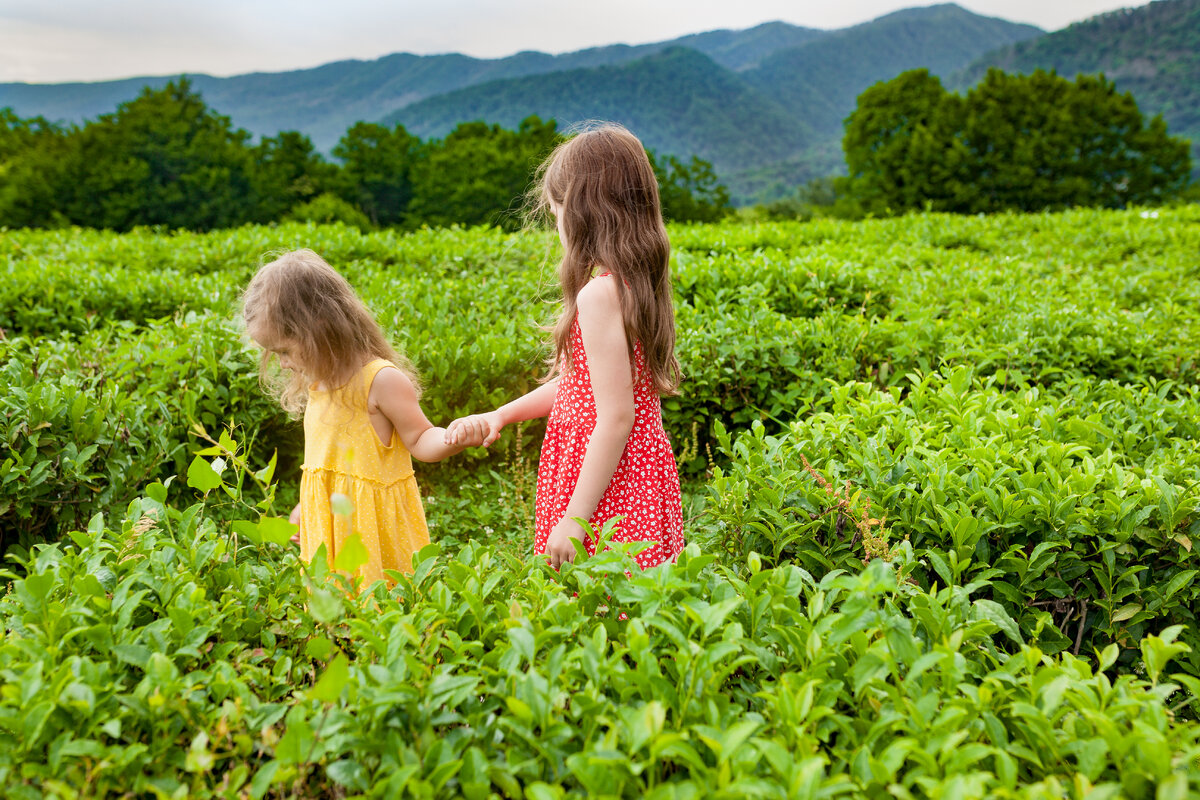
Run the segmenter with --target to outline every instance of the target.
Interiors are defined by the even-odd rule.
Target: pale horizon
[[[82,83],[185,74],[225,77],[256,72],[282,72],[307,69],[345,60],[371,61],[397,53],[432,55],[456,53],[482,59],[504,58],[526,50],[560,54],[594,47],[647,44],[720,29],[743,30],[776,20],[803,27],[831,30],[850,27],[902,9],[940,4],[889,0],[848,0],[831,7],[825,3],[746,0],[733,7],[722,0],[697,0],[691,3],[612,0],[603,7],[583,7],[547,0],[513,0],[503,5],[472,0],[444,0],[436,7],[411,3],[382,3],[377,0],[349,0],[339,7],[317,2],[213,0],[205,5],[158,0],[117,0],[103,5],[75,0],[0,0],[0,83]],[[963,0],[957,4],[971,12],[1053,31],[1104,12],[1147,4],[1101,0],[1069,0],[1062,2]]]

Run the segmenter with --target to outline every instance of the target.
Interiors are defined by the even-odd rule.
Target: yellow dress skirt
[[[380,369],[394,365],[380,358],[368,364],[343,387],[330,390],[310,389],[304,417],[305,447],[300,494],[302,520],[300,530],[302,557],[309,562],[323,545],[330,566],[353,536],[358,536],[369,558],[355,573],[367,584],[386,578],[385,569],[412,573],[412,555],[430,542],[428,530],[410,454],[394,430],[389,444],[382,444],[370,422],[367,400],[371,384]]]

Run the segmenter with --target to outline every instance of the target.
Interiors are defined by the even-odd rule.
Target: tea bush
[[[980,586],[1015,619],[1023,634],[1048,653],[1070,648],[1077,654],[1119,643],[1129,661],[1143,636],[1178,624],[1192,649],[1200,653],[1196,611],[1200,596],[1200,553],[1192,548],[1200,539],[1200,391],[1164,383],[1142,389],[1106,382],[1077,384],[1061,397],[1033,387],[1020,392],[999,391],[995,375],[980,379],[965,367],[945,375],[909,376],[908,391],[851,383],[831,389],[831,408],[792,422],[780,436],[768,435],[761,424],[737,436],[718,433],[727,467],[718,467],[710,485],[712,501],[706,521],[713,546],[739,562],[756,550],[772,564],[795,563],[816,574],[852,568],[901,540],[912,544],[922,562],[913,574],[922,586]],[[1200,677],[1200,661],[1184,661],[1189,672]]]
[[[0,434],[8,450],[0,459],[0,545],[29,545],[83,525],[98,510],[125,505],[148,481],[185,472],[198,441],[196,429],[217,430],[227,417],[241,421],[243,437],[279,444],[287,464],[297,466],[298,430],[259,388],[256,367],[235,327],[217,317],[188,315],[180,319],[165,319],[149,330],[125,321],[91,329],[77,337],[12,339],[0,342]]]
[[[1097,212],[968,218],[932,215],[857,223],[835,221],[673,227],[679,354],[685,377],[679,397],[665,400],[666,423],[685,458],[685,473],[698,479],[708,467],[717,422],[732,430],[762,419],[774,432],[801,414],[828,407],[830,386],[858,380],[903,388],[904,375],[969,366],[980,376],[995,375],[1000,389],[1077,384],[1084,377],[1140,384],[1152,379],[1196,386],[1196,317],[1200,310],[1194,254],[1200,246],[1200,209],[1188,206],[1152,212]],[[435,422],[494,405],[530,389],[543,371],[544,326],[553,316],[553,234],[510,234],[488,229],[365,233],[351,226],[293,223],[204,234],[142,230],[119,236],[93,231],[19,231],[0,234],[1,355],[13,388],[20,372],[36,374],[34,350],[67,354],[61,369],[22,381],[61,381],[108,407],[93,383],[118,379],[129,409],[99,414],[91,429],[48,429],[28,441],[24,417],[56,420],[55,398],[39,394],[8,397],[5,423],[12,458],[0,496],[5,541],[50,538],[136,491],[139,481],[179,473],[195,422],[207,428],[232,418],[266,446],[281,450],[281,478],[295,480],[297,432],[254,386],[251,353],[232,319],[241,287],[272,251],[313,246],[346,274],[431,385],[422,402]],[[499,468],[497,457],[472,453],[452,464],[422,468],[427,483],[452,490],[481,459],[485,469]],[[104,459],[110,474],[129,476],[109,494],[88,501],[75,476],[101,472],[79,454]],[[16,498],[17,482],[32,474],[46,503],[32,510],[37,494]],[[53,438],[77,449],[63,469]],[[523,440],[535,445],[541,429],[533,424]],[[145,436],[123,421],[141,416]]]
[[[205,460],[191,482],[207,488],[209,499],[178,510],[168,504],[166,487],[156,483],[109,522],[99,516],[67,542],[37,546],[0,602],[0,787],[12,798],[121,794],[156,796],[669,797],[736,796],[1181,797],[1200,789],[1200,724],[1178,720],[1171,705],[1195,678],[1170,675],[1170,660],[1188,652],[1174,627],[1141,642],[1143,676],[1114,675],[1115,646],[1097,654],[1097,663],[1028,646],[1001,605],[971,596],[987,583],[922,590],[906,578],[917,565],[908,544],[856,574],[834,569],[819,580],[794,563],[761,569],[754,555],[734,566],[690,546],[676,563],[642,573],[624,545],[561,571],[470,542],[451,554],[432,547],[418,555],[415,574],[348,595],[320,561],[302,566],[272,517],[228,525],[213,520],[206,505],[228,493],[252,519],[271,502],[247,500]],[[1012,654],[997,647],[996,636],[1011,638]]]
[[[271,251],[310,246],[343,271],[427,379],[423,407],[436,423],[501,402],[536,385],[554,300],[553,234],[449,229],[398,233],[296,223],[204,234],[142,230],[120,236],[88,231],[0,231],[0,533],[13,561],[0,602],[0,792],[5,796],[342,796],[1185,797],[1200,790],[1196,650],[1197,427],[1200,206],[1166,210],[959,217],[924,215],[892,220],[672,227],[682,392],[663,404],[687,483],[688,550],[678,564],[642,574],[620,547],[557,574],[526,557],[538,424],[512,430],[490,451],[418,468],[436,546],[421,555],[415,575],[357,597],[332,583],[328,567],[299,564],[272,501],[296,491],[300,431],[258,387],[254,353],[233,317],[241,287]],[[248,457],[220,433],[228,421],[251,447]]]

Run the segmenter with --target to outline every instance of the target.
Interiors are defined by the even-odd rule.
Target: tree
[[[560,140],[555,123],[532,116],[522,121],[517,131],[506,130],[497,125],[478,122],[461,123],[442,141],[429,143],[426,156],[414,170],[414,198],[411,211],[414,221],[431,225],[462,225],[495,224],[510,230],[521,226],[519,205],[528,190],[535,170]]]
[[[1181,191],[1187,182],[1191,163],[1187,143],[1167,136],[1165,123],[1157,117],[1146,125],[1131,94],[1121,94],[1102,76],[1081,75],[1073,82],[1040,70],[1030,75],[1008,75],[994,68],[965,98],[946,93],[937,79],[924,70],[911,71],[862,92],[855,112],[848,118],[843,142],[853,193],[869,212],[884,213],[924,208],[969,213],[997,211],[1054,209],[1080,205],[1112,207],[1158,202]]]
[[[315,150],[309,137],[294,131],[284,131],[273,137],[265,137],[251,150],[250,180],[254,198],[254,221],[267,222],[279,220],[294,208],[314,199],[332,187],[338,175],[337,167],[326,162]]]
[[[249,133],[233,128],[229,118],[210,110],[185,77],[158,90],[146,88],[139,97],[80,129],[68,168],[72,180],[59,207],[72,223],[124,231],[136,225],[163,225],[201,231],[238,224],[248,219],[251,206]]]
[[[710,163],[695,156],[686,164],[674,156],[658,157],[647,153],[659,184],[660,198],[664,218],[670,221],[687,222],[713,222],[727,216],[731,210],[728,189],[720,183]]]
[[[961,101],[944,90],[939,79],[923,69],[906,72],[891,81],[878,83],[864,91],[858,98],[858,106],[847,120],[843,144],[853,194],[868,212],[884,213],[931,207],[935,210],[955,210],[970,202],[971,186],[964,173],[967,151],[957,132],[961,118]]]
[[[406,220],[413,197],[412,168],[423,155],[423,148],[419,139],[409,134],[401,124],[392,129],[374,123],[360,122],[352,126],[333,149],[333,155],[342,161],[338,193],[346,200],[358,206],[375,225],[397,225]]]
[[[1026,210],[1080,206],[1123,207],[1127,205],[1159,201],[1183,189],[1191,169],[1187,143],[1167,137],[1165,123],[1157,116],[1147,127],[1132,95],[1118,92],[1103,76],[1080,75],[1074,82],[1041,70],[1025,76],[1009,75],[994,67],[967,95],[964,140],[971,153],[978,192],[971,211],[1011,209]]]
[[[0,110],[0,226],[27,227],[56,224],[64,220],[57,209],[61,194],[67,184],[65,164],[69,162],[72,132],[49,123],[44,118],[20,119],[8,108]]]

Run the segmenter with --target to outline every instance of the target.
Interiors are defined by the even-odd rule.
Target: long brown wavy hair
[[[570,337],[577,310],[577,295],[599,268],[614,275],[632,364],[634,343],[641,342],[648,376],[660,395],[676,394],[681,372],[674,353],[675,327],[669,268],[670,247],[662,216],[656,178],[641,142],[621,125],[606,123],[577,134],[557,147],[541,167],[532,198],[533,214],[546,218],[552,204],[559,210],[565,247],[559,273],[564,305],[553,333],[554,351],[551,363],[554,374],[571,369]]]
[[[344,385],[372,358],[386,359],[405,372],[420,390],[412,364],[392,347],[372,315],[347,281],[313,250],[301,249],[283,254],[259,269],[242,295],[242,313],[247,329],[273,341],[286,340],[293,345],[298,366],[289,377],[273,366],[273,354],[264,348],[260,358],[260,382],[277,396],[283,408],[295,417],[304,411],[310,383],[323,383],[331,389]]]

